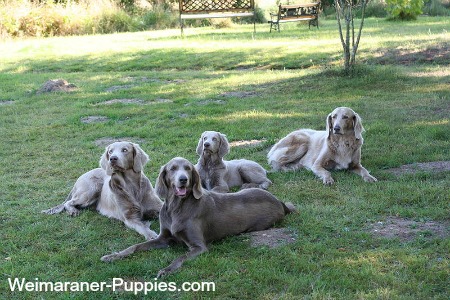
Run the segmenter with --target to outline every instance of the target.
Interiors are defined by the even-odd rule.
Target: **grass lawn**
[[[189,292],[177,291],[151,292],[146,298],[158,299],[449,299],[449,235],[450,171],[419,171],[398,176],[388,170],[402,165],[450,160],[450,19],[421,17],[415,22],[388,22],[382,19],[366,19],[357,59],[357,75],[351,78],[342,76],[342,52],[335,20],[322,20],[319,29],[283,23],[280,33],[269,33],[268,24],[257,25],[257,33],[253,35],[253,25],[243,25],[228,29],[188,28],[183,40],[178,30],[8,41],[0,43],[0,154],[2,165],[0,169],[0,299],[135,299],[133,292],[106,290],[102,292],[43,292],[11,291],[7,280],[18,278],[33,282],[112,282],[114,278],[122,278],[130,284],[175,282],[180,288],[183,282],[215,282],[215,292]],[[296,241],[273,249],[265,246],[251,247],[248,235],[231,237],[210,245],[209,252],[187,263],[177,273],[155,282],[157,272],[186,251],[182,246],[136,254],[129,258],[109,264],[100,261],[100,257],[142,241],[142,237],[119,222],[88,210],[73,218],[65,214],[49,216],[39,212],[64,201],[77,177],[98,165],[106,140],[125,139],[138,142],[151,158],[144,171],[154,185],[160,166],[178,155],[196,162],[195,148],[202,131],[215,130],[226,134],[230,142],[257,140],[257,144],[232,147],[227,159],[244,158],[255,160],[268,169],[266,154],[275,142],[290,132],[302,127],[324,130],[326,115],[338,106],[349,106],[361,115],[365,129],[362,163],[379,181],[371,185],[349,172],[334,172],[335,186],[325,186],[307,170],[268,174],[273,183],[269,190],[281,200],[294,202],[300,213],[287,216],[277,227],[287,228]],[[49,79],[64,79],[77,86],[72,92],[39,93],[41,86]],[[391,220],[407,221],[406,236],[377,234],[374,228]],[[158,222],[154,221],[150,228],[158,231]],[[103,117],[102,122],[91,122],[95,117]]]

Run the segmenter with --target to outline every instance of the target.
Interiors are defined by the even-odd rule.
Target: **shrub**
[[[161,7],[161,8],[156,7],[155,9],[146,13],[142,17],[144,26],[147,28],[160,29],[172,28],[178,26],[179,22],[178,15]]]
[[[446,2],[441,0],[429,0],[425,2],[424,10],[423,12],[431,16],[449,16],[450,14],[450,9],[448,8],[450,1],[446,0]]]
[[[390,16],[390,19],[409,20],[415,20],[420,13],[421,15],[424,4],[423,0],[386,0],[387,7],[386,8]]]

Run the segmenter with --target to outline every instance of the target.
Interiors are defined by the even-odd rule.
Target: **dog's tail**
[[[67,197],[66,198],[64,202],[56,206],[49,209],[43,210],[40,212],[43,213],[51,215],[60,213],[64,211],[65,209],[65,203],[69,201],[72,197],[73,190],[71,190],[71,191]]]
[[[285,214],[286,215],[290,213],[296,213],[297,211],[297,210],[293,203],[292,202],[288,202],[286,203],[282,202]]]

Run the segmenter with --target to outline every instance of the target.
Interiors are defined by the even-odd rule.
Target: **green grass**
[[[267,141],[256,147],[233,147],[227,159],[246,158],[257,161],[268,168],[265,156],[273,143],[298,127],[324,129],[326,115],[337,106],[350,106],[362,116],[365,129],[362,163],[380,181],[372,185],[347,172],[334,172],[335,186],[325,186],[309,171],[268,174],[274,184],[269,188],[278,198],[295,203],[301,213],[287,216],[277,227],[287,227],[295,233],[297,242],[275,249],[251,248],[246,236],[231,237],[211,245],[209,252],[189,262],[177,273],[162,280],[180,285],[184,282],[214,281],[217,291],[200,293],[166,292],[151,293],[152,299],[201,299],[447,299],[449,291],[449,238],[442,239],[432,233],[407,241],[374,237],[369,231],[370,225],[394,215],[419,222],[432,221],[449,224],[449,172],[425,173],[396,177],[385,170],[408,163],[450,160],[450,91],[448,18],[419,18],[417,22],[397,23],[371,18],[366,22],[357,58],[357,76],[342,77],[341,47],[334,19],[322,21],[319,30],[293,24],[282,25],[282,32],[269,34],[267,25],[258,25],[256,36],[250,24],[229,29],[187,28],[185,39],[180,38],[178,30],[8,41],[1,44],[0,80],[0,130],[2,167],[0,171],[0,275],[0,299],[131,299],[135,296],[129,292],[50,293],[10,292],[7,278],[48,281],[109,282],[118,277],[131,281],[152,281],[157,272],[187,250],[181,247],[142,253],[107,265],[99,260],[101,256],[142,241],[142,237],[116,220],[108,219],[92,211],[85,211],[78,217],[42,215],[40,211],[63,201],[78,176],[96,166],[104,149],[95,145],[96,140],[107,137],[137,140],[152,159],[144,170],[154,184],[160,166],[175,156],[184,156],[195,163],[197,141],[204,130],[216,130],[225,133],[230,141],[259,139]],[[36,93],[46,80],[62,78],[79,87],[75,92],[43,94]],[[149,105],[128,104],[96,105],[104,101],[121,98],[141,99]],[[81,118],[95,115],[109,117],[106,123],[83,124]],[[107,92],[109,87],[131,84],[131,88]],[[157,103],[159,99],[170,99],[168,103]],[[158,226],[155,222],[150,226],[157,231]]]

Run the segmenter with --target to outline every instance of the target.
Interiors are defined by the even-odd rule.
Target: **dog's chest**
[[[218,183],[219,179],[219,174],[220,174],[224,173],[219,171],[222,169],[226,170],[224,166],[218,166],[211,163],[208,163],[204,165],[198,170],[201,178],[203,187],[208,190],[210,190],[214,188]]]
[[[333,158],[334,164],[333,168],[338,170],[343,169],[348,169],[349,166],[352,161],[353,157],[353,154],[356,148],[355,141],[353,140],[345,140],[343,139],[333,144],[334,148],[335,155]]]

